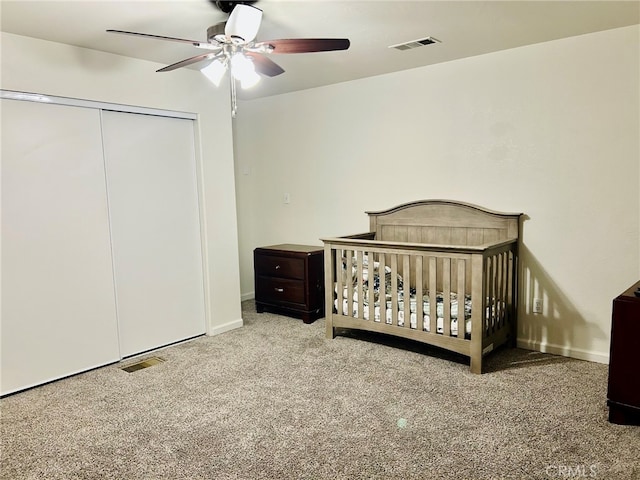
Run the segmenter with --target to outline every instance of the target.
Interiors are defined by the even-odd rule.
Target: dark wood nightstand
[[[640,291],[640,281],[613,300],[611,341],[610,348],[608,391],[609,421],[618,424],[640,425],[640,358],[638,354],[640,350],[640,297],[635,294]]]
[[[311,323],[316,319],[324,316],[324,251],[322,247],[290,244],[283,244],[256,248],[254,252],[255,296],[256,311],[260,313],[267,309],[272,309],[278,312],[301,318],[306,323]]]

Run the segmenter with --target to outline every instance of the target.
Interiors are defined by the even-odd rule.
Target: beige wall
[[[69,97],[89,100],[196,113],[200,155],[199,169],[204,233],[206,238],[205,259],[206,264],[208,333],[215,334],[241,325],[240,297],[232,138],[228,90],[215,88],[197,71],[183,69],[167,74],[155,74],[160,65],[129,58],[10,34],[2,33],[1,84],[2,89]]]
[[[611,300],[640,277],[640,163],[639,26],[634,26],[530,46],[362,80],[241,103],[235,124],[236,174],[242,297],[253,296],[252,248],[282,242],[321,244],[318,238],[367,231],[366,210],[382,209],[415,199],[438,198],[463,200],[497,210],[524,212],[522,301],[518,337],[522,347],[604,362],[608,360]],[[544,298],[544,314],[531,314],[531,298]],[[291,204],[282,203],[283,193],[290,192]]]

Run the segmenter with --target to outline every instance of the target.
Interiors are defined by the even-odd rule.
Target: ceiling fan
[[[255,41],[262,19],[262,10],[250,5],[251,1],[247,2],[215,1],[215,4],[225,13],[231,12],[227,21],[218,23],[208,28],[206,41],[194,40],[110,29],[107,32],[190,44],[207,52],[180,61],[157,70],[157,72],[166,72],[200,62],[209,61],[201,70],[217,87],[228,69],[231,73],[230,78],[232,102],[232,113],[234,117],[237,110],[236,93],[236,80],[240,81],[242,88],[249,88],[258,82],[261,74],[268,77],[273,77],[285,73],[283,69],[264,54],[286,54],[346,50],[350,45],[349,39],[339,38],[302,38]]]

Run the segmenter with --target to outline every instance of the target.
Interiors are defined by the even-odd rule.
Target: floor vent
[[[165,361],[165,360],[159,357],[151,357],[146,359],[138,361],[125,367],[120,368],[128,373],[132,373],[136,371],[156,365]]]
[[[411,41],[389,46],[388,48],[393,48],[399,50],[407,50],[416,48],[436,43],[441,43],[440,41],[432,37],[427,37],[425,38]]]

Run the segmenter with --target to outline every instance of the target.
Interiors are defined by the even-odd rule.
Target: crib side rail
[[[425,251],[459,253],[482,253],[490,248],[495,248],[517,242],[516,238],[497,242],[492,242],[476,245],[457,245],[404,242],[381,241],[376,239],[375,232],[368,232],[343,237],[321,238],[325,245],[329,244],[336,247],[360,249],[370,246],[372,248],[381,247],[387,249],[399,249],[405,251]]]
[[[341,238],[337,239],[325,239],[325,277],[327,337],[332,338],[334,334],[333,315],[366,321],[370,320],[396,327],[441,334],[445,337],[463,341],[469,338],[467,299],[472,292],[473,278],[480,287],[477,298],[481,298],[482,275],[473,271],[473,258],[477,257],[476,264],[482,269],[482,255],[478,253],[476,247],[463,247],[421,246],[398,244],[390,247],[387,242],[376,242]],[[461,346],[454,349],[463,353],[469,348]],[[373,285],[374,272],[378,274],[377,285]],[[452,329],[452,318],[459,327]]]
[[[504,343],[507,335],[514,346],[517,333],[516,316],[517,311],[518,271],[518,244],[516,239],[511,242],[490,248],[483,253],[484,274],[483,279],[483,299],[485,303],[483,307],[487,313],[483,327],[483,353],[487,353],[499,344]]]

